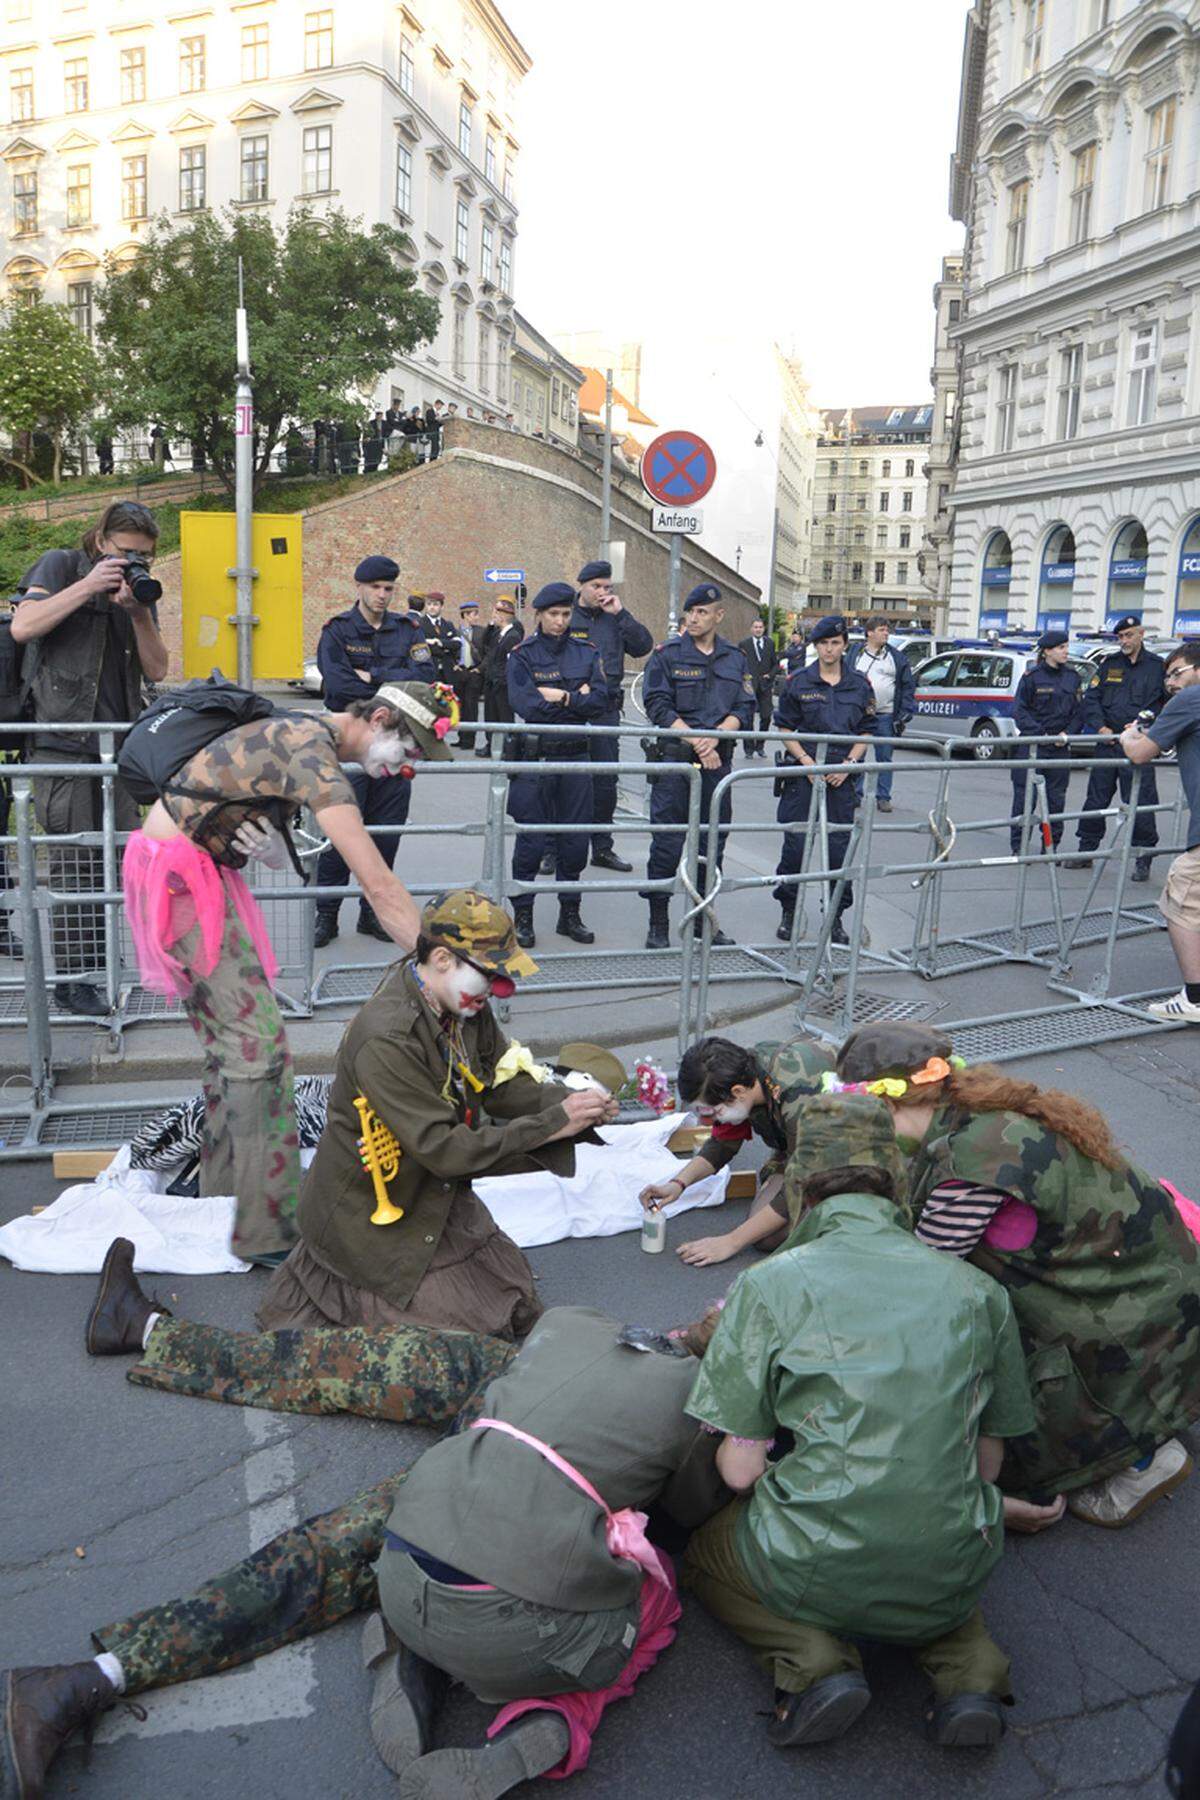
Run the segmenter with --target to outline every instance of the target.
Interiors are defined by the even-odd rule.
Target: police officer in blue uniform
[[[620,723],[626,656],[641,658],[652,652],[653,640],[650,631],[627,610],[613,588],[611,563],[598,560],[585,563],[577,577],[578,594],[570,625],[572,639],[591,643],[599,652],[610,696],[610,709],[594,723],[614,727]],[[633,866],[615,853],[612,826],[618,795],[617,777],[602,766],[620,760],[619,738],[601,736],[591,739],[591,758],[593,765],[594,818],[599,828],[591,836],[591,861],[594,866],[622,873],[630,873]]]
[[[723,616],[720,588],[706,581],[693,589],[683,603],[683,632],[656,650],[648,663],[643,685],[643,704],[651,725],[680,733],[678,740],[657,739],[658,769],[650,774],[650,813],[652,825],[684,825],[688,818],[690,778],[661,764],[682,763],[701,767],[701,833],[698,878],[701,893],[709,886],[706,858],[707,830],[713,794],[728,772],[735,746],[733,739],[715,739],[706,734],[714,730],[745,731],[753,724],[754,691],[748,664],[741,650],[717,634]],[[684,833],[658,831],[652,832],[646,878],[661,881],[675,875],[683,853]],[[651,915],[646,949],[669,947],[669,894],[647,895]],[[731,794],[727,791],[721,803],[720,820],[724,826],[731,820]],[[721,866],[728,832],[719,833],[717,863]],[[713,943],[727,944],[733,941],[714,927]]]
[[[377,554],[361,561],[353,573],[358,590],[356,605],[326,622],[316,651],[328,710],[342,710],[352,701],[370,698],[386,682],[437,679],[420,615],[401,616],[389,611],[400,567],[391,559]],[[400,775],[373,780],[361,771],[347,775],[366,826],[402,826],[408,818],[412,784]],[[317,867],[318,886],[342,886],[349,880],[348,866],[332,845],[321,854]],[[319,949],[337,937],[340,901],[318,901],[314,942]],[[357,931],[387,943],[393,942],[364,898],[360,898]],[[400,836],[396,833],[377,836],[374,842],[389,867],[393,867]]]
[[[1081,730],[1081,683],[1079,673],[1068,665],[1068,632],[1050,629],[1038,639],[1038,662],[1021,677],[1015,696],[1013,718],[1019,732],[1025,736],[1067,736]],[[1065,743],[1040,744],[1031,750],[1041,764],[1053,846],[1060,844],[1070,772],[1070,751]],[[1014,854],[1019,853],[1028,772],[1026,762],[1031,749],[1014,748],[1011,774],[1013,793],[1009,842]]]
[[[1152,764],[1136,770],[1125,759],[1116,740],[1142,710],[1158,711],[1165,702],[1164,660],[1143,648],[1144,630],[1140,616],[1129,613],[1116,621],[1114,631],[1119,649],[1100,663],[1097,680],[1085,695],[1081,729],[1100,735],[1099,753],[1112,760],[1091,769],[1078,834],[1079,856],[1067,860],[1064,867],[1087,868],[1105,833],[1102,810],[1111,804],[1118,785],[1122,799],[1128,802],[1135,779],[1139,785],[1132,843],[1139,851],[1130,880],[1143,883],[1149,879],[1152,857],[1147,853],[1159,842],[1154,812],[1143,809],[1158,804],[1156,776]]]
[[[563,726],[561,731],[517,738],[527,768],[511,778],[507,810],[515,823],[527,825],[590,823],[595,813],[587,725],[605,715],[611,704],[599,653],[591,643],[573,639],[569,629],[576,594],[571,584],[555,581],[542,588],[532,601],[538,628],[508,656],[506,672],[509,702],[517,719],[533,724]],[[511,873],[516,881],[533,882],[546,848],[554,851],[556,881],[578,881],[588,858],[587,830],[550,836],[533,831],[516,836]],[[594,943],[594,934],[582,924],[579,892],[560,891],[557,933],[583,945]],[[517,941],[524,949],[535,946],[533,924],[534,894],[513,896]],[[564,774],[541,774],[539,761],[569,762],[580,766]]]
[[[776,728],[791,734],[784,745],[784,759],[815,769],[821,764],[831,771],[820,777],[790,778],[783,780],[776,819],[786,826],[808,821],[817,778],[825,780],[828,830],[828,868],[841,869],[848,849],[850,830],[859,801],[851,766],[865,759],[870,746],[865,739],[873,735],[876,710],[874,691],[868,678],[843,664],[848,643],[848,624],[839,614],[822,618],[809,634],[817,653],[814,663],[796,668],[785,684],[776,714]],[[802,866],[806,832],[785,829],[777,876],[797,874]],[[783,913],[776,937],[786,942],[791,936],[798,884],[782,883],[773,890]],[[841,916],[853,902],[852,884],[846,883],[831,930],[832,943],[848,943]],[[840,736],[864,734],[864,740],[852,746],[828,744],[823,747],[801,737],[802,732]]]

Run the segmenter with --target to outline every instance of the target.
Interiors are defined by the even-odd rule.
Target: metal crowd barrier
[[[1043,747],[1054,739],[1023,739],[1027,776],[1017,855],[961,854],[973,835],[1010,827],[1009,815],[968,821],[953,815],[954,743],[909,732],[897,747],[923,759],[859,764],[867,802],[857,808],[840,870],[830,867],[826,784],[801,768],[728,764],[714,794],[709,824],[702,826],[698,766],[630,759],[602,765],[618,779],[627,808],[615,821],[622,838],[672,830],[682,839],[678,874],[656,883],[636,873],[602,880],[514,882],[509,873],[512,842],[521,833],[591,833],[587,825],[524,826],[507,818],[508,778],[515,773],[580,773],[579,762],[430,764],[420,780],[486,775],[485,801],[469,818],[400,827],[403,844],[429,837],[479,840],[479,885],[503,905],[522,893],[581,889],[584,895],[680,893],[685,901],[676,948],[538,952],[540,974],[522,986],[509,1012],[540,993],[675,989],[679,1050],[710,1024],[714,987],[767,980],[796,996],[796,1024],[835,1039],[866,1017],[932,1017],[946,1002],[864,989],[862,976],[914,975],[929,984],[1006,962],[1045,972],[1047,990],[1066,1001],[958,1021],[952,1027],[966,1054],[996,1060],[1168,1028],[1144,1012],[1145,992],[1113,995],[1115,950],[1120,939],[1162,926],[1157,907],[1124,904],[1138,795],[1105,809],[1117,826],[1079,900],[1069,905],[1058,877],[1068,849],[1049,854]],[[100,1040],[119,1051],[126,1030],[144,1021],[183,1021],[182,1007],[140,988],[122,905],[113,783],[116,745],[123,726],[36,727],[40,735],[96,736],[97,762],[21,762],[0,769],[11,790],[14,828],[0,843],[16,885],[0,886],[0,909],[26,946],[22,970],[0,977],[0,1025],[25,1029],[28,1105],[0,1106],[0,1158],[128,1137],[145,1105],[55,1100],[54,1030],[82,1020],[55,1007],[53,989],[63,979],[96,979],[110,1003]],[[292,870],[256,872],[254,883],[280,960],[280,1002],[293,1019],[367,999],[381,976],[379,961],[314,966],[313,931],[316,901],[357,894],[357,887],[302,886]],[[716,869],[721,797],[776,780],[813,780],[815,792],[806,834],[801,868],[788,877]],[[940,928],[946,878],[979,871],[1012,873],[1009,923],[954,938]],[[756,943],[735,926],[733,947],[714,944],[714,908],[720,899],[781,884],[797,892],[789,941]],[[100,830],[49,837],[34,825],[33,780],[58,775],[100,782]],[[912,824],[880,818],[872,801],[879,772],[888,765],[896,782],[932,775],[924,855],[889,854],[898,836],[914,834]],[[910,942],[872,946],[864,928],[866,901],[887,880],[905,879],[918,897]],[[627,810],[637,782],[667,771],[688,783],[688,818],[676,826],[652,826],[647,815]],[[89,880],[51,888],[41,864],[72,851]],[[1085,989],[1067,980],[1076,950],[1102,944],[1102,964]],[[479,721],[469,727],[497,744],[505,735],[553,736],[557,728]],[[730,846],[783,835],[779,822],[732,820]],[[90,910],[104,922],[90,946],[63,936],[62,921]],[[856,892],[847,946],[831,943],[832,924],[847,882]],[[418,899],[440,891],[446,879],[411,880],[417,861],[402,848],[397,870]],[[626,720],[618,727],[591,727],[596,736],[675,739],[675,734]],[[1046,871],[1051,916],[1027,917],[1033,869]],[[298,839],[303,861],[312,866],[324,846],[314,822]],[[776,726],[767,732],[706,734],[779,746],[788,736]],[[1119,904],[1094,906],[1107,868],[1117,869]],[[1006,802],[1010,764],[994,759],[970,767],[986,777],[999,769]],[[83,966],[61,971],[54,958],[64,943],[74,959],[90,950]],[[1111,764],[1111,757],[1073,757],[1071,774]],[[1182,794],[1153,808],[1181,825]],[[30,728],[0,726],[0,747]],[[851,746],[854,737],[819,737],[815,743]]]

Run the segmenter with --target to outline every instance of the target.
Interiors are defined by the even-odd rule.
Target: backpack
[[[138,804],[151,804],[171,789],[174,777],[199,751],[237,727],[274,715],[277,709],[271,701],[231,683],[216,670],[206,679],[194,680],[160,695],[141,715],[124,738],[116,758],[119,775]]]

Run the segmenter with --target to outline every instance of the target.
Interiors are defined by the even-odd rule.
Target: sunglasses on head
[[[499,999],[511,997],[515,991],[515,983],[511,977],[488,970],[460,952],[456,951],[459,959],[487,979],[492,995]]]

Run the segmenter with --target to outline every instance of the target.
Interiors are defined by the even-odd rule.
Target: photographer
[[[162,681],[168,670],[168,653],[159,632],[155,602],[163,591],[147,570],[159,535],[152,513],[139,504],[119,500],[108,507],[77,550],[52,550],[40,558],[20,582],[11,636],[25,648],[23,675],[29,690],[35,724],[130,722],[141,712],[143,680]],[[104,966],[104,914],[101,906],[56,907],[53,916],[54,1000],[60,1010],[102,1018],[108,1010],[105,994],[93,981],[80,979]],[[98,833],[102,828],[103,790],[99,779],[55,775],[34,781],[37,823],[46,834]],[[103,858],[99,848],[56,845],[50,851],[49,881],[57,891],[86,892],[103,887]],[[31,752],[37,761],[92,763],[99,759],[96,734],[34,734]],[[119,781],[114,783],[115,824],[120,833],[137,828],[139,809]]]

